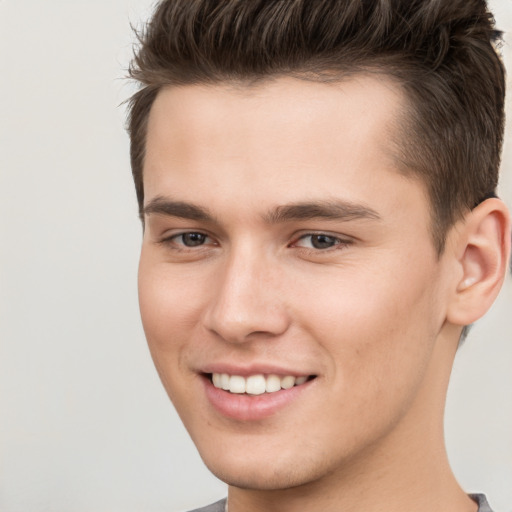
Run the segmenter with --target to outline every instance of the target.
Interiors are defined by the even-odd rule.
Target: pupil
[[[329,236],[325,235],[313,235],[312,238],[312,245],[317,249],[322,249],[329,248],[335,245],[335,241],[334,237]]]
[[[198,246],[203,244],[205,239],[205,235],[200,233],[188,233],[183,235],[183,242],[185,246],[191,247]]]

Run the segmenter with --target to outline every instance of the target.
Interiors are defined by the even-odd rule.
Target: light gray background
[[[0,508],[3,512],[156,511],[179,511],[223,497],[226,488],[205,470],[157,379],[146,347],[138,313],[136,293],[136,268],[141,233],[129,168],[127,137],[123,129],[124,109],[117,106],[134,91],[122,80],[133,40],[129,25],[147,16],[152,2],[143,0],[0,0],[0,405]],[[458,356],[448,402],[447,435],[450,455],[459,479],[468,491],[486,491],[497,512],[512,512],[512,285],[510,277],[497,304],[486,318],[477,325]],[[494,0],[493,4],[499,26],[507,32],[504,53],[512,71],[512,1]],[[508,133],[501,193],[512,205],[512,129]]]

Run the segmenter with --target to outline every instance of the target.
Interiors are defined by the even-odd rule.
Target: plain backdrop
[[[180,511],[224,497],[226,489],[203,466],[159,382],[147,350],[139,318],[136,291],[137,260],[141,234],[128,159],[128,141],[124,129],[125,111],[121,104],[135,89],[123,79],[134,39],[130,26],[147,17],[153,2],[145,0],[0,0],[0,508],[1,512]],[[446,427],[449,452],[456,473],[467,491],[485,491],[497,512],[512,512],[512,285],[510,276],[499,300],[486,318],[478,323],[458,355],[448,401]],[[505,60],[512,61],[512,0],[492,1],[499,27],[506,32]],[[508,132],[500,193],[512,205],[512,129]]]

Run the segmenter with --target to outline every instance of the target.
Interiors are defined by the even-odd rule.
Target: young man
[[[140,307],[148,343],[162,382],[210,471],[229,484],[228,499],[201,510],[240,512],[271,511],[405,511],[489,512],[484,496],[468,496],[457,484],[448,464],[443,439],[443,407],[453,359],[463,332],[489,309],[502,284],[510,251],[510,219],[505,205],[495,197],[503,128],[504,69],[493,47],[497,36],[484,0],[306,0],[168,0],[160,3],[143,36],[130,74],[144,86],[131,100],[130,126],[133,171],[144,229],[139,278]]]

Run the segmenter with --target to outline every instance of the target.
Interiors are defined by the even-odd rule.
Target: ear
[[[453,324],[463,326],[471,324],[483,316],[491,306],[498,294],[506,275],[511,243],[511,232],[510,215],[504,203],[495,197],[483,202],[471,211],[456,230],[457,237],[455,249],[457,270],[455,275],[459,276],[456,283],[456,288],[448,309],[447,320]]]

